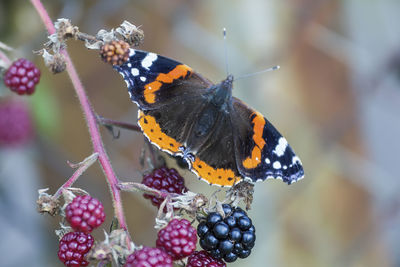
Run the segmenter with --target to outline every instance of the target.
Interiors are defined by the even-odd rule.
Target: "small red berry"
[[[99,227],[103,223],[105,219],[104,207],[100,201],[94,198],[89,195],[82,195],[74,198],[72,202],[68,204],[65,210],[66,218],[67,220],[75,231],[79,231],[89,233],[95,228]]]
[[[40,70],[30,61],[26,59],[22,58],[16,61],[9,67],[4,76],[4,81],[5,85],[15,92],[20,95],[26,94],[30,95],[35,91],[35,87],[38,83],[40,79]]]
[[[85,258],[87,254],[93,246],[94,240],[92,236],[88,234],[81,232],[69,232],[63,236],[59,243],[59,247],[58,256],[59,258],[66,266],[71,267],[87,266],[89,263]]]
[[[6,101],[0,101],[0,145],[13,146],[23,144],[30,140],[33,136],[33,127],[30,114],[28,107],[25,103],[21,101],[8,100]]]
[[[128,256],[124,267],[172,267],[172,260],[170,256],[163,250],[158,248],[143,247],[142,249],[136,251]]]
[[[221,260],[214,259],[208,252],[203,250],[204,251],[196,251],[191,255],[189,256],[188,261],[186,267],[201,267],[205,266],[210,267],[226,267],[226,263]]]
[[[143,177],[142,183],[145,185],[163,192],[180,194],[189,190],[185,186],[184,180],[175,169],[171,169],[163,167],[153,171],[153,172]],[[152,201],[153,205],[159,207],[164,200],[164,198],[151,195],[147,194],[144,194],[144,197],[149,199]],[[166,212],[166,209],[163,210]]]
[[[189,221],[185,219],[172,219],[165,228],[161,229],[158,233],[158,237],[156,243],[157,247],[162,248],[171,256],[173,260],[178,260],[187,257],[195,251],[196,247],[197,240],[196,229],[192,227]]]

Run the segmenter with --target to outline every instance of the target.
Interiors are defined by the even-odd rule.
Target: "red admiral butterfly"
[[[223,186],[231,186],[243,180],[253,182],[273,178],[279,178],[289,184],[303,178],[304,174],[300,159],[296,156],[284,137],[258,112],[252,109],[238,99],[232,96],[233,75],[229,76],[219,84],[214,84],[185,65],[171,59],[156,54],[138,50],[130,49],[130,56],[128,61],[121,65],[114,67],[123,77],[128,87],[131,99],[139,106],[138,122],[144,134],[150,142],[169,154],[182,156],[188,163],[191,170],[208,183]]]

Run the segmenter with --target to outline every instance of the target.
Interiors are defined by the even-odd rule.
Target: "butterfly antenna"
[[[268,72],[280,69],[280,66],[278,65],[276,66],[274,66],[260,71],[244,75],[237,77],[239,78],[234,79],[234,81],[240,80],[246,78],[254,76],[260,74],[267,72]]]
[[[223,31],[224,45],[224,49],[225,65],[227,77],[229,74],[228,63],[227,46],[226,29],[224,26]]]

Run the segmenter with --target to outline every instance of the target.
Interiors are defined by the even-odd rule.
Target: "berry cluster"
[[[203,250],[204,251],[197,251],[192,254],[188,259],[188,261],[186,267],[205,267],[203,266],[212,267],[226,267],[226,264],[221,260],[213,258],[208,252]]]
[[[59,258],[66,266],[71,267],[87,266],[89,263],[86,259],[86,254],[89,252],[93,245],[94,241],[93,237],[89,234],[82,232],[69,232],[63,236],[59,243],[59,247],[58,256]]]
[[[145,247],[136,251],[128,256],[124,267],[172,267],[172,260],[170,256],[163,250],[158,248],[153,248]]]
[[[196,229],[192,227],[190,222],[185,219],[172,219],[165,228],[161,229],[158,233],[158,238],[156,242],[157,247],[164,249],[172,258],[174,260],[178,260],[187,257],[195,251],[196,247],[197,240]]]
[[[245,258],[249,256],[253,247],[254,247],[256,237],[255,234],[255,229],[250,218],[247,215],[240,207],[234,208],[227,204],[223,204],[223,209],[226,217],[223,217],[217,212],[210,213],[205,220],[200,221],[197,230],[198,235],[200,238],[200,246],[211,254],[214,258],[219,259],[223,258],[227,262],[232,262],[238,258]]]
[[[4,81],[5,85],[15,92],[20,95],[26,94],[31,95],[35,90],[35,85],[39,82],[40,78],[40,70],[30,61],[26,59],[22,58],[16,61],[9,67],[4,76]]]
[[[169,222],[167,226],[159,231],[157,240],[156,242],[157,248],[152,248],[146,247],[136,251],[127,257],[124,267],[172,267],[172,261],[182,259],[190,255],[195,251],[197,240],[196,229],[192,227],[189,221],[185,219],[174,219]]]
[[[93,229],[98,227],[104,222],[105,218],[104,208],[101,202],[95,198],[93,198],[89,195],[82,195],[74,198],[72,202],[68,204],[65,210],[66,219],[74,230],[89,233],[93,231]]]
[[[153,171],[153,172],[143,177],[142,184],[147,186],[158,190],[162,192],[181,194],[189,190],[185,186],[184,179],[175,169],[171,168],[162,167]],[[160,207],[161,204],[165,198],[153,196],[155,195],[144,194],[144,198],[150,199],[154,206]],[[166,212],[166,209],[163,210]]]
[[[89,263],[86,259],[87,254],[93,246],[94,241],[93,237],[89,234],[95,228],[99,227],[104,222],[105,216],[103,205],[100,201],[88,195],[84,195],[82,196],[76,196],[71,203],[68,204],[65,210],[66,218],[75,232],[70,232],[64,235],[60,241],[59,248],[58,257],[66,266],[71,267],[87,266]]]
[[[120,65],[126,62],[129,58],[129,49],[130,47],[128,43],[124,41],[120,40],[116,41],[112,41],[103,45],[101,48],[100,54],[102,59],[106,62],[113,65]]]
[[[33,128],[28,106],[23,102],[11,100],[0,101],[0,145],[11,146],[20,145],[25,143],[31,139],[33,135]]]

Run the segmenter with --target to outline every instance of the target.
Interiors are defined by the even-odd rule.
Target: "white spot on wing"
[[[129,63],[126,65],[130,68],[133,66],[131,65],[133,64]]]
[[[281,137],[278,142],[277,146],[276,146],[274,151],[272,152],[275,153],[278,157],[279,155],[279,157],[283,155],[285,151],[288,144],[286,139],[283,137]]]
[[[142,60],[141,64],[143,68],[148,69],[149,69],[149,68],[157,58],[157,55],[154,53],[148,53],[144,59]]]
[[[295,155],[292,159],[292,163],[293,165],[297,163],[301,164],[301,163],[300,159],[296,156]]]
[[[280,169],[281,167],[281,163],[279,161],[275,161],[273,164],[273,168],[276,169]]]
[[[138,76],[139,74],[139,70],[136,68],[132,68],[131,70],[131,74],[134,76]]]
[[[129,54],[130,57],[134,55],[135,55],[135,50],[134,49],[130,49]]]
[[[144,82],[146,81],[146,77],[141,76],[140,79],[143,83]]]
[[[266,164],[270,164],[270,159],[268,158],[266,158],[265,161]]]

